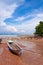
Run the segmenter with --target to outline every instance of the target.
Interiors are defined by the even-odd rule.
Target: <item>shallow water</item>
[[[11,37],[19,37],[16,35],[0,35],[0,38],[4,38]]]
[[[29,50],[37,46],[36,45],[36,44],[32,42],[26,41],[19,40],[15,40],[14,43],[17,43],[22,45],[26,47],[23,49]]]

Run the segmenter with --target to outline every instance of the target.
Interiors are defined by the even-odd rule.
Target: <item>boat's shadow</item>
[[[8,47],[9,51],[13,54],[19,56],[21,56],[21,54],[18,54],[16,53]]]

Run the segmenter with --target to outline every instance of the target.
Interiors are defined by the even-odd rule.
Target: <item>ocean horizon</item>
[[[0,38],[11,37],[18,37],[18,35],[0,35]]]

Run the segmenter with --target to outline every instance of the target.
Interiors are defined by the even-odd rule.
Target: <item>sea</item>
[[[0,35],[0,38],[12,37],[19,37],[16,35]]]

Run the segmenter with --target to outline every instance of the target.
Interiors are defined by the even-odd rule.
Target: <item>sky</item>
[[[35,27],[40,23],[38,22],[43,21],[43,0],[0,0],[0,34],[22,34],[33,35],[34,31],[35,33]]]

